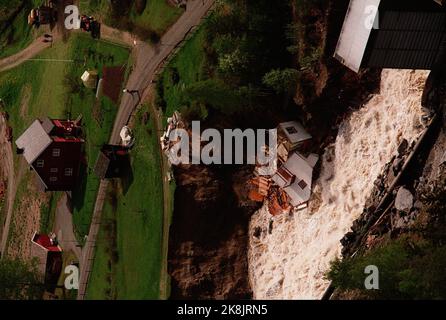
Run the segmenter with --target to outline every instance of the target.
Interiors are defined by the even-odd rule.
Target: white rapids
[[[381,172],[384,166],[396,152],[399,143],[405,138],[410,142],[416,139],[423,129],[420,119],[422,115],[421,104],[421,97],[428,71],[395,70],[382,70],[380,93],[373,96],[370,101],[359,110],[352,113],[341,125],[335,143],[327,148],[322,158],[322,166],[320,178],[315,182],[313,198],[309,209],[272,218],[266,206],[261,209],[251,218],[249,234],[249,277],[255,299],[319,299],[329,285],[324,276],[331,260],[340,255],[341,247],[340,240],[349,230],[354,220],[361,214],[365,202],[373,187],[373,183]],[[271,235],[268,231],[270,219],[274,221]],[[253,235],[258,228],[262,229],[259,239]]]

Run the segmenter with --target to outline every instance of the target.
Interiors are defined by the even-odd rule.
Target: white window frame
[[[39,160],[37,160],[36,163],[36,167],[39,168],[43,168],[45,163],[45,161],[41,159]]]
[[[53,173],[58,173],[58,168],[54,168],[54,167],[50,169],[50,172]]]
[[[55,157],[60,157],[61,149],[59,148],[53,148],[52,151],[52,156]]]
[[[52,182],[57,182],[58,180],[58,178],[54,176],[53,176],[49,178],[49,181]]]
[[[73,175],[73,168],[65,168],[64,175],[68,177],[74,176]]]

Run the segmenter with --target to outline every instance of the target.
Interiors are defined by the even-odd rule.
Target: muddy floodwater
[[[383,70],[380,93],[373,96],[369,102],[357,111],[353,112],[341,125],[335,143],[326,149],[322,158],[322,170],[319,178],[314,184],[313,202],[309,209],[289,215],[283,215],[273,219],[265,206],[251,218],[249,234],[249,277],[255,299],[319,299],[329,285],[324,276],[331,260],[340,255],[341,249],[340,239],[348,232],[353,222],[362,212],[365,202],[373,187],[373,183],[381,172],[383,167],[397,152],[398,145],[404,138],[410,142],[416,139],[423,129],[420,119],[422,115],[421,104],[421,97],[428,71],[395,70]],[[260,237],[254,237],[254,230],[260,226],[262,230]],[[272,219],[272,231],[269,224]]]

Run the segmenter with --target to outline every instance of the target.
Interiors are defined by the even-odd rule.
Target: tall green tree
[[[276,93],[280,94],[284,94],[293,95],[296,91],[299,75],[298,71],[295,69],[288,68],[284,69],[276,69],[271,71],[264,75],[263,80],[263,84],[273,89]]]

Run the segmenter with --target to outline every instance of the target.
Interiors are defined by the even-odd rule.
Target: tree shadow
[[[119,164],[121,165],[120,170],[120,178],[122,189],[123,195],[126,195],[130,187],[133,183],[134,179],[134,175],[130,160],[130,156],[126,154],[126,157],[122,159],[121,163]]]

